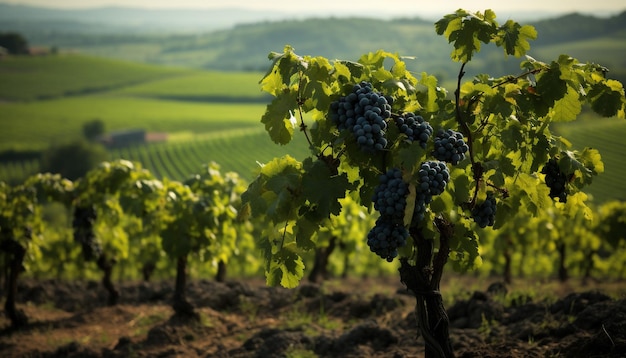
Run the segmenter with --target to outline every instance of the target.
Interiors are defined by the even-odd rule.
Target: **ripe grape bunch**
[[[403,222],[406,205],[406,199],[409,192],[408,185],[403,181],[401,169],[393,168],[387,171],[387,173],[379,177],[379,185],[375,188],[375,192],[372,199],[375,209],[381,213],[374,227],[368,234],[367,241],[371,251],[390,262],[398,255],[398,248],[404,246],[409,235],[408,231],[404,226]]]
[[[465,143],[462,133],[449,129],[445,130],[441,129],[438,132],[434,142],[434,157],[439,160],[451,163],[452,165],[456,165],[465,158],[465,153],[469,150],[469,146]]]
[[[415,209],[414,209],[412,222],[416,224],[423,221],[427,205],[432,201],[432,197],[440,194],[444,191],[446,186],[450,179],[450,175],[449,170],[445,163],[437,161],[425,161],[421,166],[418,172],[419,181],[416,186],[416,192]]]
[[[406,198],[408,194],[408,185],[403,181],[401,169],[396,168],[391,168],[386,174],[379,177],[379,184],[375,189],[374,195],[372,199],[375,209],[383,216],[389,217],[393,222],[402,222],[406,205]]]
[[[86,260],[90,260],[98,258],[101,254],[101,248],[96,238],[93,228],[94,222],[96,219],[96,210],[91,206],[86,207],[75,207],[73,222],[72,224],[74,233],[74,239],[81,244],[84,256]]]
[[[555,198],[559,198],[560,202],[566,203],[567,199],[567,192],[566,187],[567,179],[565,174],[561,170],[556,159],[552,158],[546,164],[542,169],[542,173],[545,174],[545,180],[546,184],[550,189],[549,197]]]
[[[472,210],[472,217],[475,222],[482,228],[489,226],[493,226],[495,221],[496,207],[496,200],[494,194],[491,192],[489,192],[486,197],[485,201],[480,204],[475,206]]]
[[[430,125],[422,116],[411,113],[405,113],[395,118],[395,122],[400,132],[406,135],[410,142],[418,141],[421,147],[425,149],[427,146],[427,142],[433,133],[433,129]]]
[[[347,130],[352,133],[361,150],[370,153],[383,150],[387,145],[387,140],[385,137],[385,132],[387,128],[387,124],[385,120],[391,117],[391,106],[387,98],[381,94],[374,91],[371,83],[363,81],[353,87],[353,91],[349,94],[331,103],[330,108],[330,118],[340,131]]]

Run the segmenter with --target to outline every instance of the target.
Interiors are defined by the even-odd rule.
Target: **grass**
[[[262,77],[261,73],[218,72],[214,71],[194,71],[189,74],[124,88],[115,92],[119,94],[163,98],[180,99],[202,101],[244,102],[248,101],[265,102],[268,98],[261,92],[258,82]]]
[[[73,95],[114,89],[184,73],[190,70],[179,69],[129,62],[124,62],[101,58],[79,55],[52,55],[37,57],[33,56],[7,57],[0,61],[0,74],[2,78],[0,85],[0,99],[7,101],[27,101],[48,98],[55,98],[67,95]]]

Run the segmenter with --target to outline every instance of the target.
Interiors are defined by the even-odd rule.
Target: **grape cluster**
[[[402,173],[400,169],[394,168],[389,170],[386,174],[379,177],[379,184],[375,189],[374,195],[372,199],[375,209],[383,216],[388,217],[393,221],[402,222],[406,205],[406,198],[408,194],[408,185],[402,179]]]
[[[102,254],[102,249],[94,233],[93,226],[97,216],[93,206],[79,207],[81,206],[75,208],[72,226],[73,226],[74,236],[75,241],[81,244],[83,253],[85,260],[97,259]]]
[[[353,91],[349,94],[331,103],[329,114],[330,118],[340,131],[347,130],[352,133],[361,150],[371,153],[383,150],[387,145],[387,140],[385,137],[385,132],[387,128],[387,123],[385,120],[391,117],[391,106],[387,98],[381,94],[374,91],[371,83],[363,81],[353,87]]]
[[[389,261],[391,261],[398,255],[397,248],[404,246],[409,235],[408,231],[404,226],[404,214],[406,206],[406,198],[409,192],[407,183],[402,180],[402,173],[400,169],[396,168],[392,168],[379,177],[379,183],[375,190],[372,200],[375,208],[380,214],[373,229],[368,233],[367,240],[368,245],[372,252]]]
[[[469,146],[465,143],[462,133],[449,129],[445,130],[441,129],[438,132],[434,142],[434,150],[433,154],[436,159],[451,163],[452,165],[456,165],[465,158],[465,153],[469,150]]]
[[[436,161],[427,161],[422,164],[418,173],[419,183],[417,190],[425,192],[432,196],[438,195],[442,193],[450,179],[450,173],[445,163]]]
[[[378,218],[374,227],[367,235],[367,242],[371,251],[390,262],[398,255],[398,248],[404,246],[409,235],[408,231],[403,224],[394,223],[381,216]]]
[[[546,184],[550,189],[550,197],[555,198],[559,198],[560,202],[566,203],[567,199],[567,186],[566,188],[567,180],[566,176],[560,169],[558,163],[556,159],[552,158],[546,164],[542,169],[542,173],[545,174],[545,180]]]
[[[491,192],[489,192],[486,197],[485,201],[480,204],[475,206],[472,210],[472,217],[475,222],[482,228],[494,225],[496,210],[496,200],[494,194]]]
[[[422,116],[411,113],[405,113],[395,118],[395,122],[400,132],[406,135],[411,142],[418,141],[421,147],[425,149],[427,146],[427,142],[433,133],[433,129],[429,123],[424,120]]]
[[[449,170],[445,163],[436,161],[427,161],[422,164],[418,172],[418,176],[419,180],[416,186],[416,195],[415,208],[413,214],[413,223],[420,223],[424,218],[427,205],[432,201],[432,197],[440,194],[444,191],[446,186],[450,179],[450,175]]]

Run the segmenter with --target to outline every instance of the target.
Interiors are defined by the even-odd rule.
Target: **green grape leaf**
[[[455,168],[451,172],[451,185],[453,189],[452,194],[456,203],[464,203],[469,201],[470,197],[470,178],[464,170]]]
[[[479,252],[478,238],[473,231],[464,225],[455,225],[455,233],[450,241],[450,257],[453,269],[458,272],[464,272],[479,267],[482,263]]]
[[[536,39],[537,35],[535,28],[529,25],[525,25],[523,26],[513,20],[509,20],[498,29],[498,35],[496,39],[496,44],[504,48],[505,53],[508,55],[514,55],[515,57],[519,57],[525,54],[530,48],[529,39]]]
[[[425,104],[422,104],[427,112],[435,112],[439,109],[437,103],[438,97],[438,93],[440,90],[438,86],[438,81],[436,77],[423,72],[420,83],[421,85],[426,86],[427,90],[427,100]]]
[[[591,104],[592,109],[597,113],[605,117],[610,117],[618,115],[620,112],[622,117],[624,116],[625,105],[624,98],[624,89],[621,83],[615,80],[605,80],[607,81],[596,84],[589,90],[588,99]]]
[[[535,88],[536,92],[548,106],[552,107],[554,102],[562,98],[567,92],[567,82],[561,78],[561,72],[559,64],[555,62],[553,62],[548,70],[543,72],[538,76],[537,83]]]
[[[298,247],[304,250],[312,250],[316,248],[316,243],[313,239],[315,233],[319,230],[320,226],[316,223],[309,220],[305,217],[300,217],[296,223],[296,227],[297,231],[296,236],[296,243]]]
[[[567,90],[564,96],[560,99],[555,102],[552,111],[552,120],[556,122],[560,122],[571,121],[575,120],[580,113],[582,109],[582,104],[579,98],[579,95],[577,91],[571,87],[568,86]]]
[[[418,141],[414,141],[408,145],[401,143],[401,148],[398,150],[397,159],[394,158],[394,164],[400,167],[411,168],[418,168],[423,160],[426,153],[426,150],[423,149]]]
[[[270,286],[275,286],[280,285],[286,288],[293,288],[297,287],[301,279],[304,275],[304,264],[301,257],[291,250],[286,246],[274,255],[269,263],[268,269],[266,273],[266,283]]]
[[[261,121],[265,126],[266,131],[268,132],[272,141],[278,144],[284,145],[290,142],[293,136],[294,130],[294,124],[290,120],[292,116],[292,112],[297,107],[296,94],[293,92],[288,91],[283,93],[277,97],[266,107],[266,111],[262,116]]]
[[[260,82],[261,86],[261,90],[270,94],[276,97],[282,93],[286,87],[283,82],[284,82],[281,75],[279,71],[275,69],[276,70],[270,70],[266,76]]]
[[[526,195],[522,197],[521,202],[532,215],[536,216],[541,211],[552,206],[552,201],[549,195],[549,188],[545,185],[539,185],[539,182],[537,178],[527,173],[520,173],[516,178],[516,184]]]
[[[486,44],[492,41],[497,32],[495,20],[495,14],[490,10],[486,10],[484,15],[477,13],[473,14],[463,10],[459,10],[454,14],[447,15],[435,24],[436,31],[438,35],[444,35],[454,47],[450,57],[455,61],[462,62],[467,62],[471,60],[474,53],[480,51],[481,46],[481,42]]]
[[[345,173],[337,175],[333,175],[327,163],[321,160],[317,160],[313,161],[309,159],[303,163],[305,172],[302,179],[302,192],[305,198],[311,203],[317,206],[316,210],[320,217],[328,218],[331,214],[338,215],[341,210],[341,205],[339,199],[345,197],[346,191],[352,187],[349,182]]]
[[[596,149],[586,148],[582,152],[572,151],[562,151],[560,160],[559,161],[559,167],[563,173],[570,175],[569,182],[579,189],[587,185],[591,184],[594,176],[604,171],[604,166],[600,154]]]

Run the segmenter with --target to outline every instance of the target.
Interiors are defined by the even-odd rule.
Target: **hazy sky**
[[[123,6],[157,8],[171,8],[176,7],[199,8],[234,7],[269,10],[276,9],[282,12],[297,12],[304,16],[303,12],[312,12],[316,13],[336,11],[342,14],[352,10],[362,14],[365,11],[372,11],[374,15],[382,13],[411,15],[422,13],[449,13],[459,8],[463,8],[472,11],[482,11],[486,9],[493,9],[496,13],[500,12],[513,13],[517,11],[537,11],[567,13],[571,12],[596,13],[617,13],[626,9],[626,5],[623,0],[525,0],[521,1],[493,0],[382,0],[369,1],[363,0],[358,1],[346,0],[298,0],[282,1],[256,0],[85,0],[0,0],[0,2],[16,4],[31,5],[60,8],[84,8],[106,6]]]

